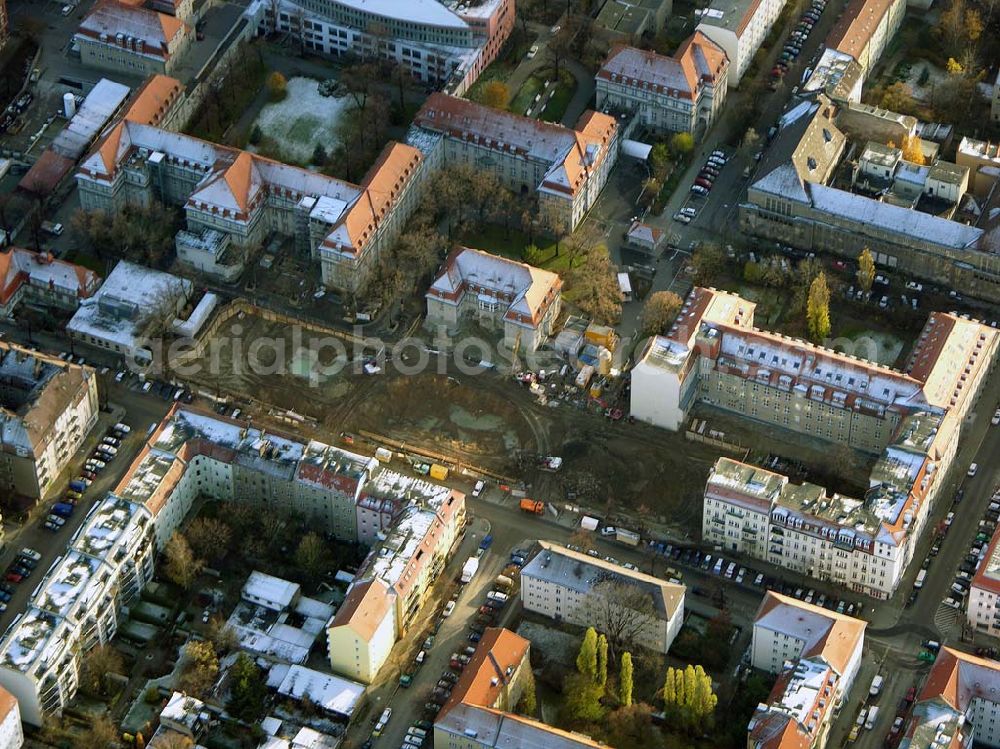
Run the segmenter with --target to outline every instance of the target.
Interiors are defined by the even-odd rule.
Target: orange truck
[[[520,509],[526,512],[536,514],[542,514],[544,511],[544,502],[525,498],[520,500]]]

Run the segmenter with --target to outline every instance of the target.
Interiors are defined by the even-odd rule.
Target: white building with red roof
[[[406,141],[421,150],[426,161],[435,169],[461,163],[479,169],[489,169],[499,182],[516,193],[537,195],[540,216],[550,228],[559,226],[563,232],[574,230],[597,200],[618,157],[619,129],[615,118],[591,111],[585,112],[573,129],[494,109],[468,100],[442,94],[431,94],[415,118]]]
[[[432,328],[442,326],[451,331],[467,320],[485,328],[502,330],[504,339],[511,346],[516,344],[523,350],[534,351],[551,334],[561,306],[561,280],[557,274],[523,263],[470,248],[458,248],[448,256],[439,274],[426,293],[427,311],[426,325]]]
[[[24,738],[19,708],[17,699],[7,690],[0,688],[0,747],[7,749],[20,749],[24,743]]]
[[[733,88],[737,87],[744,74],[783,10],[786,0],[712,0],[707,7],[700,10],[699,21],[696,31],[701,32],[725,51],[731,66],[728,77],[728,85]]]
[[[849,694],[862,660],[866,622],[773,592],[768,590],[755,616],[752,634],[751,666],[779,675],[766,703],[759,704],[748,726],[748,746],[752,749],[791,749],[820,748],[824,746],[834,716]]]
[[[80,47],[81,63],[92,67],[130,74],[147,75],[157,73],[170,74],[179,64],[193,37],[193,29],[179,18],[119,0],[101,0],[84,19],[74,36],[74,40]]]
[[[724,106],[728,85],[729,60],[721,48],[702,33],[697,32],[683,42],[672,58],[649,51],[619,44],[613,48],[595,77],[597,109],[627,111],[637,114],[642,124],[655,131],[686,132],[703,134],[714,122]]]
[[[994,534],[987,548],[986,554],[980,563],[972,582],[967,603],[967,618],[970,625],[980,631],[995,637],[1000,636],[1000,528]],[[994,496],[994,502],[1000,497],[999,493]]]
[[[270,231],[293,237],[300,248],[320,264],[323,285],[355,292],[365,281],[382,250],[394,241],[417,202],[424,158],[418,149],[398,143],[389,143],[359,186],[246,152],[147,124],[145,115],[139,119],[125,118],[108,131],[82,163],[76,175],[83,210],[117,211],[126,205],[147,205],[155,199],[184,208],[189,231],[200,234],[211,229],[228,235],[232,244],[239,247],[262,242]]]
[[[974,747],[1000,747],[1000,663],[945,647],[940,651],[912,710],[898,749],[970,749]]]
[[[880,598],[888,598],[897,587],[938,492],[955,454],[962,428],[996,359],[1000,336],[994,328],[948,313],[931,313],[904,372],[798,340],[754,328],[753,304],[732,293],[696,287],[689,295],[668,335],[651,338],[632,372],[631,410],[634,417],[670,429],[682,428],[694,403],[701,402],[785,429],[878,455],[863,499],[828,494],[821,486],[790,484],[785,476],[723,458],[718,461],[706,485],[702,529],[703,540]]]

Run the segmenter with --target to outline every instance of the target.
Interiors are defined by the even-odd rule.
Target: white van
[[[918,573],[913,585],[914,589],[918,590],[922,588],[927,574],[927,570],[921,569]]]
[[[869,710],[868,715],[865,722],[865,728],[869,729],[869,730],[873,729],[877,721],[879,709],[880,708],[876,706],[872,706]]]
[[[880,675],[876,675],[873,679],[870,688],[869,693],[871,697],[877,697],[879,694],[884,684],[884,678]]]

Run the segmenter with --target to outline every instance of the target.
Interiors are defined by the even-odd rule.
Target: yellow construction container
[[[432,464],[430,468],[430,477],[437,480],[445,480],[448,476],[449,470],[444,466],[437,464]]]
[[[585,334],[585,339],[590,343],[604,347],[613,352],[617,347],[618,337],[613,328],[609,326],[590,324]]]

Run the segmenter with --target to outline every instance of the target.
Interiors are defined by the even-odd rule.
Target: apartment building
[[[591,749],[602,746],[582,734],[565,732],[534,720],[513,714],[524,688],[525,676],[530,674],[530,642],[507,629],[487,628],[469,662],[465,667],[448,700],[439,712],[434,724],[434,746],[450,749],[499,749],[506,747],[560,749]]]
[[[117,495],[147,507],[153,515],[158,549],[162,548],[187,515],[195,499],[201,496],[221,501],[242,501],[264,508],[276,506],[309,519],[317,529],[349,542],[357,541],[355,506],[365,484],[370,481],[380,465],[375,459],[353,454],[316,441],[309,441],[183,406],[174,406],[159,425],[115,489]]]
[[[188,231],[198,233],[211,229],[228,235],[232,244],[240,247],[262,243],[271,232],[294,238],[298,250],[320,264],[323,285],[352,292],[363,286],[381,252],[394,241],[417,202],[424,161],[419,150],[397,143],[389,144],[358,186],[229,147],[212,144],[169,130],[126,119],[110,130],[82,163],[76,175],[83,210],[117,211],[126,205],[148,206],[154,200],[184,208]]]
[[[421,151],[430,168],[436,170],[454,164],[462,164],[490,170],[502,185],[519,194],[537,195],[540,217],[549,228],[559,227],[562,232],[573,231],[596,201],[618,157],[619,129],[614,117],[590,111],[584,113],[573,129],[493,109],[464,99],[437,93],[430,96],[416,116],[407,138],[408,143]]]
[[[997,530],[990,541],[985,555],[972,581],[966,606],[966,615],[969,625],[977,630],[995,637],[1000,636],[1000,573],[1000,530]]]
[[[900,749],[968,749],[973,746],[994,749],[1000,745],[1000,663],[945,647],[940,652],[913,707],[899,744]]]
[[[748,726],[748,748],[753,749],[824,749],[834,716],[848,696],[861,663],[866,622],[838,614],[768,590],[755,617],[751,645],[751,662],[754,667],[779,675],[767,700],[758,706]]]
[[[688,132],[701,136],[711,127],[723,107],[728,87],[729,60],[722,49],[701,32],[696,32],[684,42],[671,58],[649,51],[622,45],[613,48],[595,77],[597,109],[632,112],[649,129],[660,132]]]
[[[44,498],[55,480],[68,465],[98,420],[99,406],[96,376],[92,368],[67,363],[57,358],[0,341],[0,485],[6,493],[35,500]]]
[[[703,509],[703,538],[713,543],[881,598],[888,598],[897,586],[926,518],[951,464],[963,424],[995,362],[1000,336],[993,328],[947,313],[933,313],[922,331],[905,373],[800,341],[753,328],[753,305],[734,294],[696,288],[688,297],[671,332],[650,341],[632,372],[632,415],[668,429],[681,429],[694,402],[699,401],[797,432],[879,454],[863,500],[828,494],[820,486],[789,484],[786,477],[724,458],[719,460],[707,484]]]
[[[474,249],[459,247],[451,252],[425,295],[427,306],[426,327],[433,329],[444,326],[446,330],[454,330],[464,322],[472,322],[486,329],[502,331],[505,344],[513,349],[535,351],[552,333],[561,308],[561,279],[557,274],[529,265]]]
[[[877,264],[937,284],[944,284],[985,300],[1000,301],[1000,234],[927,212],[871,196],[829,186],[823,165],[830,162],[835,169],[843,151],[826,163],[818,150],[808,144],[803,134],[810,131],[803,123],[803,118],[819,123],[810,127],[832,145],[843,140],[844,134],[839,125],[850,120],[853,129],[863,117],[869,127],[877,120],[897,130],[907,126],[902,116],[885,117],[885,110],[865,111],[864,105],[851,104],[839,110],[823,100],[804,103],[784,117],[782,127],[763,159],[739,209],[740,228],[747,233],[807,251],[826,251],[854,261],[863,248],[869,248]],[[969,166],[974,193],[978,185],[975,168],[963,160],[961,147],[956,160],[958,167]]]
[[[750,63],[777,20],[785,4],[785,0],[714,0],[705,8],[700,10],[700,19],[695,31],[702,33],[724,51],[730,65],[727,80],[729,88],[737,88]]]
[[[78,687],[82,656],[91,648],[110,641],[127,615],[127,609],[152,578],[155,548],[152,518],[146,508],[110,495],[94,507],[75,534],[66,552],[48,572],[33,593],[26,610],[15,618],[0,640],[0,685],[16,697],[24,722],[41,727],[44,713],[60,713],[72,700]]]
[[[480,0],[474,3],[455,0],[423,0],[402,4],[386,0],[280,0],[266,5],[261,20],[261,31],[287,32],[298,38],[305,50],[334,57],[348,56],[390,61],[421,82],[443,87],[457,96],[462,96],[496,57],[513,28],[515,17],[515,0]]]
[[[36,252],[18,247],[10,247],[0,253],[0,316],[13,318],[15,310],[23,301],[39,306],[68,310],[75,310],[82,300],[90,297],[96,292],[101,280],[92,270],[56,258],[50,253]]]
[[[119,0],[100,0],[86,16],[74,36],[74,41],[79,45],[82,64],[87,66],[131,75],[170,74],[178,67],[194,36],[194,30],[179,18]]]
[[[833,102],[841,105],[860,102],[864,77],[864,71],[852,56],[834,49],[826,48],[817,62],[811,74],[801,88],[802,94],[823,94]]]
[[[0,745],[8,749],[20,749],[24,744],[24,737],[19,707],[16,698],[9,692],[0,687]],[[4,0],[0,0],[1,7]]]
[[[405,507],[380,543],[373,548],[351,586],[345,601],[327,628],[328,652],[332,670],[363,683],[371,683],[390,654],[392,646],[408,632],[452,553],[465,523],[465,495],[445,488],[427,485],[422,501]],[[405,478],[396,473],[397,482]]]
[[[82,301],[66,329],[71,338],[87,344],[115,352],[127,361],[150,362],[154,359],[156,341],[186,306],[193,291],[193,284],[189,280],[122,260],[115,267],[95,295]]]
[[[539,541],[540,550],[521,571],[521,595],[524,610],[576,625],[600,627],[601,599],[609,595],[617,595],[618,586],[631,586],[649,595],[654,607],[653,616],[634,634],[637,643],[656,652],[667,653],[683,622],[685,586],[668,582],[614,563],[580,553],[551,542]]]
[[[906,0],[851,0],[826,39],[826,47],[850,56],[862,67],[863,77],[867,77],[900,27],[904,18],[907,4]]]

